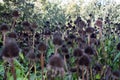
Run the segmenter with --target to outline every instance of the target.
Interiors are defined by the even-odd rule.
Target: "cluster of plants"
[[[79,16],[79,14],[72,16],[73,15],[66,17],[66,15],[61,13],[57,15],[57,13],[54,9],[56,9],[60,11],[60,9],[56,8],[58,6],[54,5],[53,10],[53,13],[56,13],[51,16],[46,15],[46,17],[42,20],[43,16],[42,16],[38,14],[30,12],[35,10],[33,10],[33,9],[27,12],[27,11],[24,12],[20,11],[24,8],[32,8],[30,7],[22,7],[21,10],[16,9],[14,10],[10,10],[8,6],[7,6],[8,12],[3,10],[0,14],[4,14],[0,20],[0,32],[1,34],[0,39],[1,37],[0,44],[1,47],[0,52],[0,79],[3,80],[119,80],[120,78],[120,23],[116,22],[115,21],[111,19],[111,15],[109,12],[104,19],[101,15],[97,18],[96,18],[94,13],[91,12],[88,16],[90,18],[86,19],[85,20],[84,15]],[[23,5],[27,5],[29,3],[23,1]],[[11,4],[8,4],[6,1],[6,6]],[[45,6],[44,9],[49,7]],[[49,9],[48,12],[50,11],[51,13],[51,9]],[[27,15],[31,15],[30,17]],[[39,17],[41,18],[39,21]],[[44,0],[43,3],[45,4]],[[7,12],[8,14],[5,13]]]

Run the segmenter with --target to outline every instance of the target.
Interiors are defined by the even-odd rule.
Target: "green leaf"
[[[24,57],[22,53],[19,54],[19,55],[22,60],[24,60]]]
[[[100,74],[98,74],[94,77],[99,80],[100,80],[101,77]]]
[[[119,57],[120,59],[120,51],[115,57],[113,62],[115,62]]]

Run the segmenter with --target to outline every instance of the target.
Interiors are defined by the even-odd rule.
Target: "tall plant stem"
[[[36,77],[36,72],[37,74],[36,69],[36,64],[34,60],[34,72]],[[37,78],[35,79],[37,80]]]
[[[6,37],[6,32],[1,33],[3,34],[3,45],[5,45]]]
[[[11,71],[13,75],[14,80],[17,80],[16,71],[15,70],[14,63],[14,59],[11,59]]]
[[[88,34],[88,44],[90,47],[90,34]]]
[[[44,58],[43,53],[42,51],[40,58],[41,65],[42,73],[41,72],[42,76],[42,80],[44,80],[43,76],[44,72]]]
[[[28,79],[29,80],[30,80],[30,75],[29,77],[30,73],[30,72],[33,67],[33,65],[29,65],[29,69],[23,80],[26,80],[27,76],[29,76]]]
[[[87,80],[91,80],[89,78],[89,67],[86,67],[87,75],[86,73],[87,77]]]
[[[11,29],[12,32],[14,29],[17,18],[14,18],[13,23]]]
[[[65,67],[68,73],[68,68],[66,58],[64,55],[64,59]]]
[[[33,42],[32,47],[34,51],[35,44],[35,40],[36,30],[33,34],[33,39],[32,44]]]
[[[7,63],[6,62],[3,64],[4,68],[4,76],[3,80],[8,80],[7,77],[8,68],[7,67]]]
[[[86,80],[84,78],[84,66],[82,66],[82,80]]]
[[[90,75],[91,79],[92,80],[93,80],[93,78],[92,67],[90,67],[90,73],[91,77]]]

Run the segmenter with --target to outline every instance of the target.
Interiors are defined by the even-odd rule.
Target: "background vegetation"
[[[3,0],[3,3],[0,3],[0,24],[1,26],[4,22],[5,23],[11,27],[14,22],[13,16],[12,14],[15,10],[19,12],[19,17],[15,22],[15,26],[14,30],[17,34],[18,36],[17,43],[18,43],[21,50],[19,56],[14,61],[17,78],[17,80],[29,80],[27,79],[34,80],[42,80],[41,70],[41,66],[39,63],[41,62],[38,62],[34,63],[34,68],[32,67],[30,68],[30,72],[28,66],[31,65],[30,62],[33,62],[27,58],[26,57],[23,49],[29,46],[27,41],[26,43],[25,40],[19,43],[19,35],[18,35],[21,30],[21,32],[23,31],[22,26],[23,28],[22,24],[25,20],[31,23],[33,22],[37,24],[38,28],[35,31],[37,35],[38,32],[38,42],[41,41],[45,42],[46,38],[43,37],[42,32],[47,28],[53,33],[60,30],[63,33],[72,28],[70,28],[65,27],[72,21],[71,23],[72,27],[77,26],[73,24],[75,23],[74,22],[79,16],[86,24],[88,20],[91,20],[91,27],[96,27],[95,23],[98,19],[102,20],[103,24],[102,31],[102,39],[99,39],[100,36],[97,36],[97,40],[101,43],[100,44],[95,46],[95,50],[97,53],[97,58],[96,56],[92,57],[92,61],[90,67],[90,68],[94,67],[96,63],[100,64],[99,68],[101,72],[97,71],[99,72],[96,73],[93,71],[92,75],[89,70],[89,80],[113,80],[113,78],[106,79],[111,76],[106,74],[110,73],[115,76],[117,76],[113,73],[114,71],[118,71],[117,75],[120,77],[120,52],[117,48],[118,43],[120,43],[120,4],[116,4],[116,2],[107,0],[104,0],[104,3],[99,0],[92,0],[88,3],[85,3],[84,0],[78,0],[78,2],[77,3],[73,1],[69,2],[66,6],[64,3],[63,5],[61,1],[51,2],[48,0]],[[71,71],[71,68],[75,66],[75,58],[70,56],[67,63],[68,63],[69,71],[67,71],[67,69],[65,74],[62,78],[58,76],[59,77],[55,77],[54,80],[74,80],[78,80],[78,74],[77,72],[75,73]],[[49,62],[49,57],[54,53],[55,47],[53,43],[52,42],[52,38],[50,38],[47,44],[49,48],[46,52],[45,59],[46,66]],[[4,62],[1,52],[0,67],[0,80],[3,80],[5,71],[4,66]],[[2,52],[3,46],[3,40],[2,33],[1,31],[0,40],[0,51]],[[8,79],[6,80],[13,80],[13,77],[10,70],[8,70],[7,75]],[[75,42],[74,47],[68,49],[71,56],[73,52],[76,47],[76,43]],[[45,73],[44,78],[47,80],[49,80],[47,74],[47,68],[43,68]],[[35,54],[37,55],[39,52],[36,50]],[[31,33],[33,38],[34,31]],[[5,66],[9,69],[9,65]],[[110,67],[111,71],[111,72],[108,72]],[[95,28],[98,29],[97,30],[99,34],[99,29]],[[39,44],[36,41],[36,45]],[[72,32],[75,33],[75,32],[76,31]],[[30,76],[30,78],[27,77]],[[53,79],[49,79],[52,80],[54,79],[52,78]]]

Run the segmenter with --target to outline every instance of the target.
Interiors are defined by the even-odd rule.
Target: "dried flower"
[[[77,49],[74,49],[73,55],[76,57],[81,57],[83,55],[83,51],[79,48],[75,48]]]
[[[13,58],[18,56],[19,54],[19,48],[15,40],[11,39],[10,39],[6,41],[6,45],[3,47],[2,52],[2,56],[8,58]]]
[[[47,49],[47,47],[45,43],[44,42],[40,42],[38,46],[38,50],[42,52],[45,52]]]
[[[12,14],[13,17],[19,17],[20,14],[19,13],[17,10],[14,10]]]
[[[85,51],[85,53],[89,55],[93,55],[94,53],[94,51],[92,47],[88,46],[87,46],[84,51]]]
[[[7,24],[3,23],[0,27],[0,31],[3,32],[7,32],[9,30],[9,26]]]

